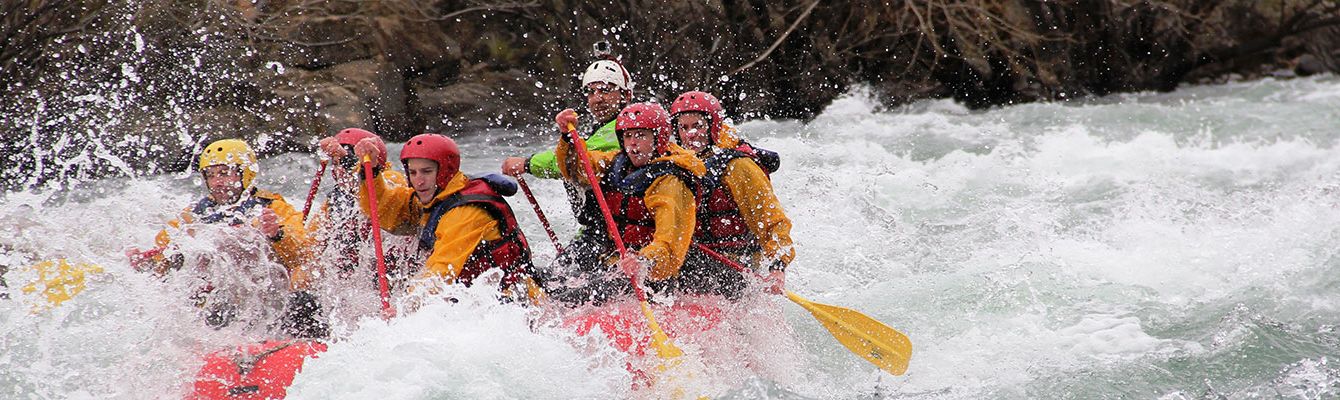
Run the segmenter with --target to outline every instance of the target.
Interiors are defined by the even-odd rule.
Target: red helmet
[[[406,142],[401,151],[400,156],[401,162],[406,164],[408,159],[419,158],[435,161],[438,165],[438,173],[436,179],[438,188],[444,188],[452,177],[459,171],[460,163],[460,155],[459,148],[453,140],[445,136],[437,134],[422,134],[411,138]]]
[[[650,129],[654,131],[655,149],[657,153],[663,153],[667,151],[671,138],[671,131],[668,113],[659,104],[643,102],[630,105],[621,110],[616,120],[615,128],[621,148],[623,147],[623,132],[630,129]]]
[[[357,128],[347,128],[338,132],[335,136],[338,143],[342,145],[348,145],[352,146],[362,139],[372,137],[377,137],[377,135],[369,131]]]
[[[357,128],[347,128],[340,131],[334,136],[337,142],[341,145],[351,147],[363,139],[368,138],[378,138],[377,135],[369,131]],[[378,141],[379,147],[378,159],[374,161],[375,165],[382,165],[386,163],[387,151],[384,142]]]
[[[722,128],[724,116],[724,111],[719,100],[711,94],[703,91],[690,91],[679,95],[673,103],[670,110],[671,118],[675,118],[680,114],[684,112],[700,112],[706,114],[710,121],[710,137],[713,142],[716,142],[716,137],[720,132]]]

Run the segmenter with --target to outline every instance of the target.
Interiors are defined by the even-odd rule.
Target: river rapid
[[[946,99],[884,110],[860,88],[839,99],[812,121],[770,120],[735,121],[749,141],[782,154],[782,167],[771,179],[790,218],[798,257],[789,269],[788,288],[815,301],[853,308],[908,334],[916,349],[904,376],[888,376],[845,350],[804,310],[780,297],[756,296],[747,300],[754,320],[735,324],[749,339],[702,353],[707,370],[682,384],[686,390],[719,398],[827,399],[1132,398],[1177,399],[1340,398],[1340,256],[1340,77],[1324,76],[1185,87],[1170,93],[1125,94],[1072,102],[1026,104],[974,111]],[[77,182],[60,191],[10,192],[0,197],[0,240],[9,300],[0,301],[0,397],[19,399],[104,398],[176,398],[184,394],[202,354],[264,336],[258,328],[207,329],[187,300],[192,282],[133,272],[123,253],[129,247],[148,247],[165,222],[203,193],[195,172]],[[308,362],[289,393],[292,398],[619,398],[633,396],[619,353],[544,320],[544,311],[493,302],[487,289],[453,290],[457,304],[428,299],[389,323],[369,315],[338,320],[329,352]],[[466,173],[495,172],[502,158],[553,146],[549,133],[498,130],[460,137]],[[22,288],[38,276],[24,265],[56,257],[99,265],[83,292],[55,308]],[[309,153],[264,158],[258,185],[278,191],[300,208],[318,160]],[[530,180],[559,237],[570,238],[577,229],[557,181]],[[540,264],[553,259],[554,250],[523,196],[510,198]],[[191,250],[203,254],[220,251],[204,240]],[[255,261],[220,256],[225,267]]]

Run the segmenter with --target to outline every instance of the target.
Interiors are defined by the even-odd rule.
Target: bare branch
[[[726,75],[731,76],[735,75],[742,71],[747,69],[767,58],[794,30],[802,21],[806,19],[821,0],[814,0],[775,42],[758,57],[752,61],[733,70]]]

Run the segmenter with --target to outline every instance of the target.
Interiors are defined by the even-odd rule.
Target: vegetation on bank
[[[1115,0],[1079,1],[908,0],[898,1],[745,0],[592,2],[555,0],[476,1],[162,0],[123,2],[100,0],[30,0],[0,4],[0,85],[6,94],[0,101],[6,149],[0,174],[7,189],[37,186],[63,178],[185,169],[200,144],[223,136],[243,136],[266,152],[308,148],[317,137],[347,126],[365,126],[396,140],[429,130],[463,134],[489,127],[531,129],[543,125],[557,109],[580,106],[576,77],[591,60],[591,44],[609,40],[638,83],[638,97],[666,100],[687,89],[719,92],[734,117],[809,118],[853,85],[865,84],[887,106],[925,98],[951,98],[976,107],[1144,90],[1171,90],[1180,84],[1293,71],[1306,74],[1340,69],[1340,2],[1332,0]]]

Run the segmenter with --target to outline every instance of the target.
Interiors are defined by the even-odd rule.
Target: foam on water
[[[876,370],[841,347],[802,309],[775,298],[764,315],[784,315],[788,327],[739,324],[753,342],[720,357],[723,364],[785,365],[772,371],[733,367],[689,388],[725,398],[1069,398],[1334,397],[1340,376],[1329,362],[1340,355],[1337,258],[1340,80],[1333,77],[1189,87],[1170,93],[1120,95],[1074,103],[1039,103],[972,112],[950,101],[929,101],[885,111],[859,89],[838,100],[812,122],[749,120],[738,126],[757,145],[782,153],[783,167],[772,179],[791,219],[798,257],[789,270],[788,286],[815,301],[851,307],[905,332],[917,347],[908,374],[897,378]],[[187,303],[188,286],[132,272],[121,254],[127,246],[146,247],[163,224],[200,193],[191,173],[125,180],[112,179],[69,186],[84,194],[10,193],[0,202],[0,223],[17,233],[1,239],[10,266],[61,257],[100,264],[107,271],[92,278],[85,293],[53,310],[31,313],[32,298],[19,290],[34,274],[21,268],[7,274],[9,301],[0,301],[0,345],[0,398],[172,398],[181,393],[201,354],[257,338],[257,331],[206,329]],[[629,375],[614,353],[547,323],[532,324],[539,311],[488,302],[485,294],[463,291],[454,305],[429,299],[419,310],[388,323],[372,318],[352,322],[322,358],[311,361],[293,388],[296,398],[613,398],[629,396]],[[550,133],[495,132],[461,139],[467,173],[492,171],[505,158],[551,145]],[[310,155],[292,154],[264,160],[260,186],[276,188],[299,208],[316,163]],[[529,180],[561,238],[577,231],[558,182]],[[541,264],[555,254],[524,198],[511,200]]]
[[[436,299],[416,312],[387,323],[377,319],[365,319],[353,334],[304,367],[304,372],[292,388],[293,398],[327,399],[332,398],[590,398],[627,395],[628,373],[605,346],[594,346],[595,354],[580,352],[578,347],[562,339],[565,335],[546,328],[531,330],[532,313],[516,305],[497,305],[490,295],[493,288],[480,285],[467,295],[454,297],[468,300],[453,305]]]

